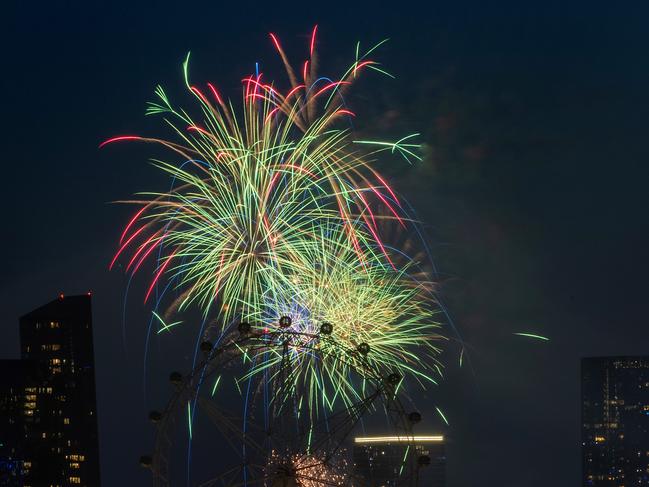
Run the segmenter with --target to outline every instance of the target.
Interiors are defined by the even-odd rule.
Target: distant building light
[[[384,436],[362,437],[356,437],[353,441],[357,444],[386,443],[413,443],[444,442],[444,436],[440,435],[431,435],[429,436]]]

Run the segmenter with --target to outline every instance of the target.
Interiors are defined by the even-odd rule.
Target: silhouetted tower
[[[55,485],[65,486],[76,485],[98,487],[100,483],[94,361],[91,304],[91,295],[63,296],[27,314],[20,318],[21,353],[23,359],[37,364],[40,370],[40,382],[30,387],[28,391],[31,398],[31,419],[27,417],[25,455],[32,468],[25,474],[25,484],[35,487]]]

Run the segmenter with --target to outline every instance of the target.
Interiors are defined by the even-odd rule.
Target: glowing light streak
[[[547,337],[536,334],[520,332],[516,332],[518,333],[514,333],[514,335],[531,338],[544,341],[549,341],[551,340]]]
[[[436,407],[435,408],[436,410],[444,422],[448,425],[449,425],[449,423],[445,415],[441,410],[440,408]]]
[[[135,222],[146,209],[146,206],[145,206],[139,210],[131,219],[126,226],[120,237],[119,242],[119,244],[122,244],[125,237],[132,226]]]
[[[193,436],[192,431],[192,423],[191,404],[189,400],[187,403],[188,423],[188,427],[189,439],[191,440]]]
[[[444,435],[417,435],[415,436],[379,436],[357,437],[354,438],[354,443],[359,444],[371,444],[376,443],[380,444],[397,443],[405,443],[409,444],[418,443],[435,443],[444,442]]]
[[[221,97],[216,89],[211,83],[207,83],[207,84],[211,91],[213,95],[217,101],[220,105],[224,105],[223,101]]]
[[[129,135],[127,136],[118,136],[108,139],[101,143],[100,142],[99,148],[102,148],[108,144],[109,144],[120,141],[135,140],[142,140],[142,138],[138,136],[133,136]]]
[[[154,311],[152,311],[152,313],[158,320],[162,325],[162,327],[157,331],[157,335],[164,331],[167,331],[173,327],[178,325],[182,323],[182,321],[178,321],[168,324],[164,321],[162,317],[158,316],[160,315]]]
[[[211,396],[214,396],[221,379],[221,378],[220,374],[215,381],[214,385],[211,392]]]
[[[130,243],[148,226],[144,225],[131,235],[127,241],[122,244],[118,251],[114,256],[110,263],[109,268],[109,269],[113,269],[112,268],[122,252],[123,252],[125,248],[127,248]]]
[[[318,27],[318,25],[315,25],[312,32],[310,46],[310,56],[313,57],[316,39],[316,35]]]

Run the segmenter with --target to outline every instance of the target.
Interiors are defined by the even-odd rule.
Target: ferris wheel
[[[188,375],[172,372],[169,378],[174,390],[164,410],[150,412],[149,419],[155,424],[155,437],[152,455],[140,457],[141,465],[150,469],[154,487],[175,487],[184,471],[188,475],[182,484],[204,487],[260,486],[265,487],[370,486],[372,482],[356,470],[350,455],[354,447],[354,436],[372,425],[380,424],[382,431],[399,438],[405,453],[387,485],[413,487],[418,484],[419,468],[427,464],[427,459],[406,452],[415,450],[412,428],[422,417],[416,412],[407,412],[403,407],[399,387],[402,377],[397,373],[386,373],[365,358],[373,352],[363,343],[352,349],[336,341],[333,324],[322,323],[316,333],[297,332],[290,328],[290,317],[283,315],[274,331],[240,322],[236,330],[222,336],[218,345],[205,341],[199,346],[204,356]],[[305,405],[305,393],[300,383],[300,361],[306,357],[321,368],[347,366],[360,386],[355,400],[314,411]],[[208,477],[189,480],[193,462],[198,459],[207,464]],[[234,397],[216,390],[229,380],[237,384],[238,392]],[[203,438],[209,437],[207,448],[193,445],[193,438],[199,431]],[[255,369],[255,362],[272,357],[272,366]],[[192,426],[200,422],[202,427],[192,434]],[[190,453],[184,456],[183,447]]]

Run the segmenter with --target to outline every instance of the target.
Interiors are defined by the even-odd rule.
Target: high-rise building
[[[25,486],[36,487],[99,486],[99,461],[91,307],[90,294],[78,296],[63,296],[20,317],[21,356],[25,363],[36,364],[38,371],[35,381],[32,373],[23,386],[24,394],[23,417],[25,436],[21,454],[28,467],[24,469],[23,482]]]
[[[582,380],[582,454],[583,486],[594,487],[616,487],[649,486],[649,357],[599,357],[582,359],[581,368]]]
[[[33,392],[33,388],[37,388],[43,378],[36,363],[23,360],[0,360],[0,487],[14,487],[23,486],[23,480],[30,475],[31,463],[27,449],[26,441],[28,424],[33,418],[36,396]]]
[[[445,467],[446,461],[444,441],[444,436],[434,436],[416,436],[412,437],[380,436],[356,437],[354,441],[353,458],[356,482],[364,487],[392,487],[397,485],[406,467],[411,470],[410,475],[414,475],[418,481],[417,485],[432,487],[445,487]]]

